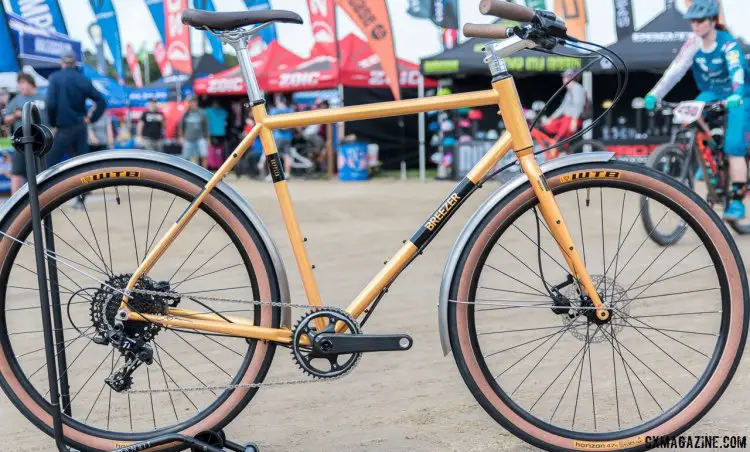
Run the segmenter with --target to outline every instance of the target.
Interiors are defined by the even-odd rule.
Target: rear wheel
[[[145,392],[129,392],[127,388],[113,389],[105,382],[126,360],[112,341],[103,340],[118,308],[118,294],[140,262],[201,191],[205,182],[190,174],[171,167],[142,161],[113,160],[79,167],[53,177],[40,186],[42,213],[53,220],[67,366],[58,371],[69,379],[70,400],[63,408],[72,414],[63,416],[66,439],[79,450],[107,450],[167,433],[181,433],[192,436],[203,431],[220,429],[232,420],[254,396],[256,388],[223,389],[230,384],[262,382],[271,363],[275,345],[266,342],[206,334],[193,330],[167,329],[137,322],[126,322],[126,335],[142,339],[152,350],[152,363],[142,363],[132,375],[131,389]],[[242,317],[257,325],[279,327],[280,308],[204,299],[208,297],[252,301],[279,301],[279,287],[269,253],[252,225],[233,202],[216,190],[208,196],[193,219],[137,287],[155,291],[182,293],[178,300],[134,296],[139,312],[166,309],[167,304],[203,313]],[[29,205],[26,200],[6,216],[0,228],[5,234],[0,243],[0,384],[13,403],[35,425],[51,435],[50,405],[33,246],[23,246],[24,241],[33,243]],[[87,195],[83,205],[76,203],[80,195]]]
[[[691,190],[659,173],[624,163],[578,165],[547,174],[548,183],[605,305],[612,313],[610,322],[597,323],[590,301],[579,292],[557,245],[538,212],[536,195],[527,183],[496,206],[476,227],[462,254],[452,283],[448,316],[451,347],[462,376],[477,401],[498,423],[529,443],[547,450],[646,450],[645,436],[678,435],[699,420],[717,401],[734,374],[746,341],[748,313],[747,277],[738,250],[718,216]],[[643,230],[635,226],[642,213],[641,196],[664,207],[666,214],[684,221],[686,231],[681,240],[664,247],[655,246]]]

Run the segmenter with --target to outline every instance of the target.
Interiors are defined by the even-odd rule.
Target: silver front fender
[[[500,187],[480,207],[472,216],[459,235],[452,249],[447,261],[442,278],[439,297],[439,329],[442,348],[445,356],[451,351],[448,329],[448,317],[449,295],[459,260],[474,230],[496,205],[500,203],[517,188],[528,182],[526,175],[522,173]],[[570,166],[585,163],[608,162],[614,157],[614,153],[608,152],[594,152],[567,156],[551,160],[540,165],[544,173]]]
[[[36,183],[41,184],[49,178],[82,165],[114,159],[125,159],[154,162],[170,166],[176,169],[192,174],[207,182],[213,175],[211,172],[186,160],[162,153],[140,150],[117,150],[96,152],[68,160],[52,167],[38,175]],[[272,300],[290,304],[290,295],[287,277],[283,263],[277,248],[267,231],[266,227],[256,212],[239,193],[226,183],[222,181],[215,188],[238,206],[240,210],[257,231],[270,256],[279,285],[281,300]],[[0,209],[0,224],[16,204],[26,197],[28,192],[28,186],[24,185],[21,189],[10,198]],[[291,308],[283,308],[281,314],[281,327],[291,328]]]

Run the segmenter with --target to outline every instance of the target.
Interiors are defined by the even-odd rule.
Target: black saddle
[[[269,10],[234,12],[211,12],[202,10],[190,9],[185,9],[182,14],[181,19],[184,24],[198,28],[206,28],[214,30],[224,31],[231,30],[251,25],[256,25],[271,22],[277,22],[303,24],[302,18],[294,12],[282,10]]]

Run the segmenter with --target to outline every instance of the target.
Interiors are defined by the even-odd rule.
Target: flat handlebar
[[[463,32],[464,36],[477,38],[500,39],[505,39],[509,37],[508,33],[509,27],[498,24],[475,24],[467,23],[463,28]]]
[[[534,10],[524,6],[508,2],[504,0],[482,0],[479,6],[480,12],[485,15],[489,15],[504,19],[520,22],[530,22],[534,17]]]

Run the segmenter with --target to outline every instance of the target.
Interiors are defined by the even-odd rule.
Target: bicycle
[[[545,156],[547,160],[558,158],[560,154],[557,145],[559,141],[538,128],[530,129],[531,136],[535,143],[537,143],[540,148],[551,149],[545,152]],[[577,154],[585,151],[590,152],[608,152],[606,147],[600,141],[594,140],[583,139],[575,142],[570,148],[567,154]]]
[[[284,11],[221,13],[185,10],[182,22],[215,33],[237,50],[256,124],[215,174],[165,154],[122,151],[91,154],[55,166],[38,177],[42,218],[54,219],[58,252],[45,254],[57,267],[61,278],[49,281],[54,293],[67,297],[66,317],[55,332],[59,359],[76,344],[81,350],[61,367],[64,440],[81,451],[110,450],[172,432],[190,436],[223,428],[239,414],[263,386],[335,380],[349,375],[365,353],[409,350],[413,340],[406,334],[367,335],[361,331],[394,280],[420,255],[468,197],[491,180],[496,163],[513,148],[524,173],[497,189],[467,223],[447,261],[439,297],[439,331],[444,353],[452,353],[469,391],[491,417],[522,440],[549,450],[645,450],[648,435],[679,435],[704,416],[727,388],[742,354],[748,328],[748,289],[744,264],[727,228],[704,201],[684,185],[657,171],[612,160],[611,152],[572,155],[538,165],[515,85],[502,59],[523,48],[549,49],[567,37],[564,23],[552,13],[495,0],[483,0],[481,13],[521,23],[514,27],[466,24],[464,35],[492,38],[485,51],[494,81],[488,91],[269,116],[248,58],[247,42],[252,33],[269,22],[302,23],[300,16]],[[271,133],[275,129],[498,104],[508,130],[344,310],[323,304]],[[38,428],[51,435],[50,405],[43,384],[33,378],[41,371],[34,309],[38,309],[39,289],[33,289],[28,192],[24,188],[0,208],[0,384],[12,403]],[[222,180],[258,136],[261,140],[308,303],[292,305],[283,264],[267,230],[251,206]],[[674,218],[684,219],[691,251],[678,261],[662,259],[669,248],[683,254],[684,247],[655,248],[634,227],[640,195],[661,203]],[[306,379],[264,382],[278,346],[287,348]],[[520,245],[535,248],[536,269],[517,255]],[[73,212],[67,205],[80,194],[90,194],[83,212]],[[291,308],[307,309],[293,327]],[[677,281],[678,292],[663,293]]]
[[[728,205],[731,185],[728,157],[723,151],[726,110],[724,101],[711,102],[687,101],[678,103],[668,102],[660,102],[660,108],[671,112],[674,123],[680,125],[672,132],[671,141],[656,148],[650,156],[646,164],[650,167],[667,174],[695,190],[696,170],[704,176],[706,189],[706,201],[712,206],[719,206],[723,209]],[[680,239],[682,227],[680,223],[668,228],[663,232],[658,230],[648,204],[644,200],[643,223],[646,230],[655,230],[651,238],[657,243],[664,246]],[[742,235],[750,234],[750,220],[726,221],[736,232]]]

